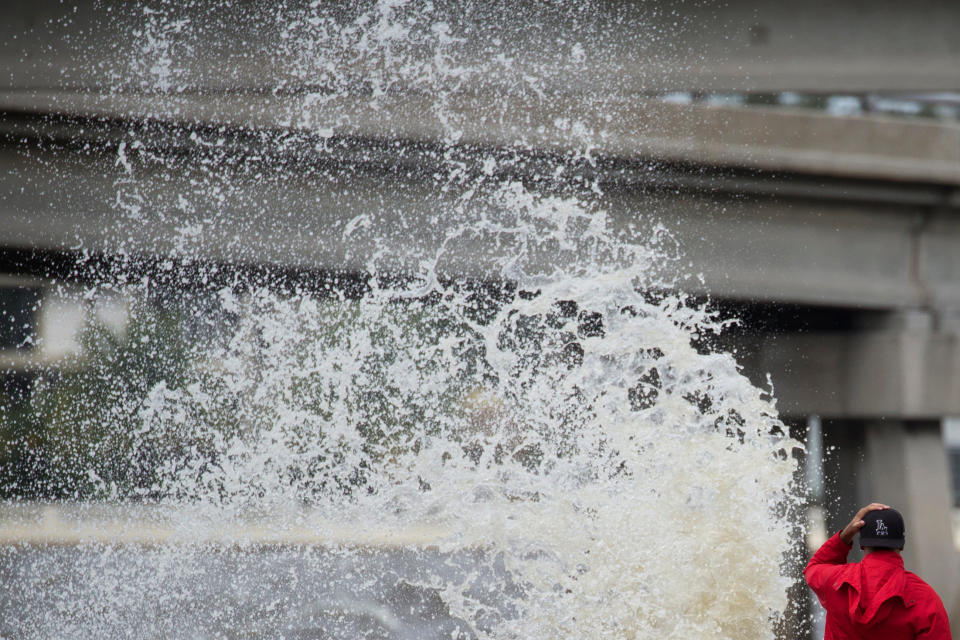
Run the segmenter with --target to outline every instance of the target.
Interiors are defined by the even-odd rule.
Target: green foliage
[[[11,377],[5,381],[10,390],[0,391],[0,499],[8,500],[12,499],[38,497],[42,494],[41,487],[47,475],[45,465],[44,453],[47,449],[46,434],[27,400],[14,389],[17,381]]]
[[[31,406],[32,420],[41,427],[36,454],[45,470],[31,497],[82,499],[125,497],[144,494],[154,482],[156,469],[165,456],[164,446],[177,446],[173,443],[157,443],[144,447],[138,440],[138,413],[149,390],[162,381],[175,386],[184,377],[188,348],[179,313],[147,308],[135,314],[125,334],[119,335],[100,325],[88,326],[81,337],[82,353],[63,366],[48,370],[36,380]]]
[[[119,333],[99,323],[87,326],[80,337],[81,353],[39,374],[26,401],[0,397],[0,498],[90,500],[148,500],[165,496],[190,499],[202,494],[233,491],[217,484],[227,476],[216,471],[247,464],[236,456],[262,459],[263,472],[297,488],[302,500],[335,488],[348,494],[364,484],[370,465],[392,460],[421,445],[420,439],[465,424],[464,441],[482,438],[494,412],[472,383],[483,360],[482,344],[468,323],[450,321],[452,300],[369,301],[307,298],[298,301],[257,294],[246,302],[245,311],[233,318],[210,316],[202,324],[237,322],[222,345],[192,344],[186,304],[164,309],[142,302],[136,303],[126,331]],[[348,464],[343,461],[356,453],[361,455]],[[539,351],[536,339],[529,348]]]

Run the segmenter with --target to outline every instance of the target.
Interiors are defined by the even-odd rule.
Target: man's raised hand
[[[840,538],[846,545],[851,545],[854,537],[865,524],[864,517],[869,511],[880,510],[891,508],[889,506],[881,503],[872,503],[859,510],[851,521],[840,533]]]

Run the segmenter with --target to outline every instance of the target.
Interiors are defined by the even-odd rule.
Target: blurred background
[[[806,528],[794,569],[865,502],[882,501],[900,508],[907,521],[906,565],[936,587],[954,621],[960,620],[960,39],[960,6],[953,3],[844,0],[785,3],[734,0],[722,3],[667,1],[605,4],[592,14],[590,37],[607,42],[606,55],[590,56],[574,73],[548,59],[536,67],[550,100],[510,102],[494,123],[478,117],[460,142],[487,148],[507,148],[520,138],[531,155],[564,153],[564,137],[537,134],[573,112],[584,123],[614,122],[613,134],[597,141],[590,175],[602,185],[612,217],[627,221],[638,210],[657,210],[659,223],[679,250],[680,288],[740,322],[718,337],[716,347],[731,351],[756,385],[773,390],[777,408],[794,437],[807,443],[801,464]],[[257,154],[264,144],[244,128],[283,127],[283,91],[270,91],[267,36],[252,29],[228,43],[201,42],[169,88],[178,100],[158,102],[155,66],[176,68],[178,52],[158,49],[140,73],[155,76],[152,87],[138,86],[125,43],[115,43],[116,28],[95,18],[107,6],[149,36],[150,13],[137,3],[62,3],[43,0],[8,3],[0,38],[0,329],[0,498],[19,503],[92,498],[96,483],[84,476],[83,451],[64,446],[63,416],[85,411],[105,424],[125,419],[109,413],[122,389],[90,381],[112,380],[140,390],[178,377],[186,347],[231,320],[212,307],[205,326],[182,312],[180,300],[210,274],[178,259],[176,222],[164,229],[118,215],[131,206],[113,195],[124,169],[115,149],[127,131],[138,129],[164,153],[177,154],[178,137],[164,132],[170,122],[223,139],[241,154]],[[340,253],[268,225],[239,250],[227,234],[212,233],[192,260],[255,274],[272,265],[294,280],[326,270],[352,270]],[[412,109],[383,110],[382,121],[355,124],[353,140],[375,139],[383,155],[403,147],[407,163],[423,162],[408,149],[433,143],[438,133]],[[170,271],[179,274],[151,290],[148,310],[102,285],[101,277],[122,262],[128,281]],[[790,597],[798,604],[783,637],[814,638],[822,622],[806,588],[796,584]],[[300,184],[275,202],[277,219],[319,196]],[[470,102],[453,108],[485,112],[485,91],[500,96],[495,77],[478,80]],[[536,53],[536,35],[519,33],[508,49],[520,67]],[[150,193],[177,189],[179,176],[144,176],[143,207],[150,208]],[[635,40],[619,31],[639,21],[654,34],[644,51],[617,49]],[[356,176],[369,169],[346,153],[335,159]],[[601,95],[602,110],[581,110],[584,94]],[[617,82],[598,86],[603,66],[616,68]],[[116,252],[115,238],[129,239],[130,252]],[[77,477],[60,473],[74,457]],[[258,191],[255,181],[243,187],[249,198]],[[392,87],[389,95],[404,99],[404,87]]]

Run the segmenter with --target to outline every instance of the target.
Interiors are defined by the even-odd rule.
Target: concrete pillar
[[[847,524],[859,507],[871,502],[883,502],[897,508],[904,516],[906,527],[906,544],[903,553],[906,568],[921,576],[938,592],[950,616],[953,634],[960,638],[960,563],[953,543],[951,519],[951,477],[939,420],[875,420],[869,421],[834,420],[824,423],[824,465],[827,520],[830,535]],[[857,561],[863,557],[856,545],[848,560]]]
[[[862,422],[847,420],[823,420],[823,450],[824,506],[826,513],[827,536],[832,535],[840,530],[848,523],[859,507],[863,505],[866,492],[863,486],[864,445],[864,426]],[[851,561],[859,560],[861,556],[856,548],[850,556]]]
[[[951,512],[952,508],[951,487],[952,480],[939,420],[885,420],[868,422],[865,426],[865,458],[863,468],[864,487],[870,494],[864,500],[885,502],[902,512],[906,525],[906,544],[903,554],[906,567],[926,580],[940,595],[949,611],[953,609],[958,595],[958,563],[952,535]],[[960,617],[960,611],[950,611],[954,618]]]

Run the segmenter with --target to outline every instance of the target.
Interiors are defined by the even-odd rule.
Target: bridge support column
[[[864,444],[865,426],[863,422],[848,420],[825,420],[823,424],[823,462],[825,517],[828,537],[838,532],[845,526],[856,511],[872,493],[865,485]],[[849,557],[849,561],[858,561],[862,556],[856,546]]]
[[[875,499],[895,506],[904,516],[907,526],[906,545],[903,554],[907,567],[920,575],[936,589],[948,607],[954,602],[957,570],[956,553],[952,540],[950,488],[952,481],[942,437],[940,421],[925,420],[921,421],[878,421],[867,423],[865,431],[864,478]]]
[[[845,525],[858,507],[873,501],[884,502],[896,508],[903,514],[906,524],[906,544],[903,553],[906,568],[916,573],[933,586],[944,601],[956,633],[960,630],[960,591],[957,577],[960,567],[953,543],[951,519],[951,478],[939,420],[870,420],[866,421],[832,421],[825,430],[825,443],[828,454],[825,459],[828,488],[829,525],[831,534]],[[860,557],[858,548],[849,559],[854,560]]]

